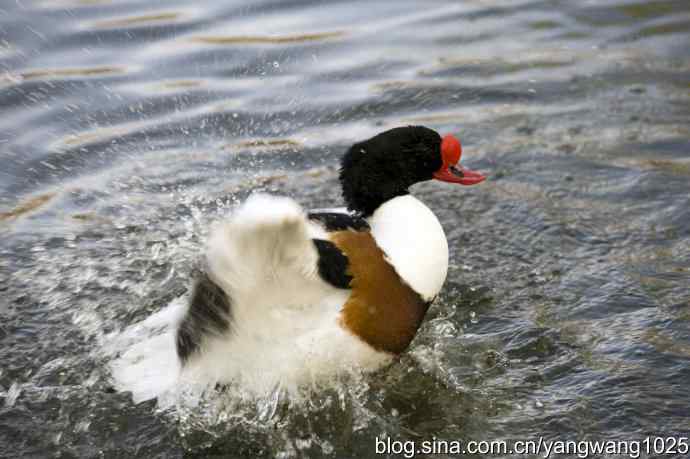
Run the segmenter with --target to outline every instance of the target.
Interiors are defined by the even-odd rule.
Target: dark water
[[[690,418],[690,4],[686,1],[435,1],[423,2],[211,1],[4,0],[0,6],[0,342],[0,455],[4,457],[374,457],[374,438],[472,440],[642,440],[647,436],[688,436]],[[111,391],[108,344],[119,331],[160,309],[187,290],[190,265],[198,255],[207,227],[254,189],[292,195],[309,208],[340,203],[335,164],[348,144],[390,127],[417,122],[462,138],[466,165],[491,174],[485,185],[461,189],[435,183],[420,184],[413,191],[437,213],[450,239],[451,267],[447,284],[409,352],[399,364],[369,379],[314,395],[301,406],[272,397],[251,407],[219,395],[194,411],[162,411],[152,402],[134,404],[128,394]]]

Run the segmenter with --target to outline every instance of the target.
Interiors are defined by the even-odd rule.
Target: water
[[[566,1],[364,2],[266,1],[124,2],[65,0],[16,0],[0,4],[0,224],[3,234],[0,244],[0,451],[8,457],[374,457],[375,439],[520,440],[642,440],[648,435],[687,436],[690,423],[690,244],[689,141],[690,5],[685,1]],[[434,182],[417,185],[413,191],[437,213],[448,235],[451,257],[449,280],[407,355],[396,365],[374,376],[310,395],[298,405],[277,392],[252,405],[227,394],[212,394],[195,409],[160,410],[153,401],[135,405],[128,393],[114,392],[109,367],[117,334],[183,295],[209,225],[255,189],[291,195],[310,208],[340,203],[336,175],[337,160],[349,144],[390,127],[418,122],[462,138],[467,166],[490,173],[487,183],[462,190]]]

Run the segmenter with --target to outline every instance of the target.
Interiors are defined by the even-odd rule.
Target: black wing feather
[[[308,218],[323,225],[327,231],[339,231],[348,230],[363,231],[371,229],[368,222],[360,216],[336,212],[316,212],[308,212]]]
[[[322,279],[337,288],[344,289],[349,289],[352,278],[347,272],[349,261],[347,257],[336,245],[329,241],[320,239],[312,239],[313,242],[319,254],[318,267],[319,274]]]
[[[225,292],[205,273],[200,273],[194,286],[188,311],[179,326],[176,338],[176,345],[178,357],[184,364],[190,356],[198,351],[205,335],[222,333],[229,331],[232,315],[231,300]]]

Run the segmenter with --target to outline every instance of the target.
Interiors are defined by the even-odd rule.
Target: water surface
[[[0,4],[0,292],[0,450],[12,457],[374,457],[374,438],[494,440],[498,439],[641,440],[647,435],[687,436],[690,423],[690,159],[690,4],[686,1],[403,1],[198,1],[17,0]],[[388,128],[421,123],[463,140],[465,165],[491,174],[482,186],[461,189],[437,183],[417,184],[413,192],[437,213],[449,238],[451,266],[446,286],[404,359],[374,377],[312,395],[306,404],[291,404],[276,394],[251,406],[223,394],[212,397],[196,410],[159,410],[154,402],[135,404],[128,393],[113,392],[110,370],[112,337],[183,295],[209,226],[255,189],[292,196],[308,207],[340,205],[336,163],[348,145]]]

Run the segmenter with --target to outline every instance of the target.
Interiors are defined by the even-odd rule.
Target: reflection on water
[[[0,213],[0,221],[5,220],[14,219],[22,215],[41,207],[54,197],[55,193],[46,193],[28,199],[28,200],[21,202],[15,207],[8,211]]]
[[[159,13],[137,16],[126,17],[118,19],[113,19],[95,22],[92,27],[95,28],[122,28],[138,26],[145,26],[160,23],[174,23],[182,16],[178,13],[170,13],[162,12]]]
[[[218,36],[196,37],[192,40],[202,43],[219,45],[244,44],[282,44],[318,41],[342,36],[343,32],[326,32],[322,33],[316,33],[295,35],[277,36]]]
[[[270,457],[373,457],[374,438],[471,440],[520,439],[643,439],[646,435],[687,436],[690,365],[690,208],[688,188],[690,95],[688,91],[690,6],[686,1],[533,2],[504,0],[453,2],[281,2],[171,1],[159,9],[139,0],[123,2],[69,0],[6,2],[0,5],[0,221],[4,236],[0,245],[0,447],[13,456]],[[449,239],[451,263],[447,285],[402,361],[372,377],[348,380],[293,401],[279,391],[250,403],[231,391],[211,393],[178,408],[162,409],[152,402],[134,404],[129,394],[113,391],[109,369],[123,331],[186,294],[189,276],[210,225],[255,189],[293,196],[309,208],[338,205],[337,160],[349,144],[390,127],[417,122],[461,137],[469,167],[489,172],[490,179],[480,187],[460,190],[428,182],[413,189],[439,216]]]

